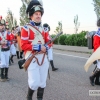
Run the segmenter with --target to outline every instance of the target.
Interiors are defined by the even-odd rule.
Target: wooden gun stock
[[[26,71],[31,62],[35,56],[38,52],[36,52],[36,53],[31,55],[26,61],[25,59],[25,62],[22,66],[25,70]]]

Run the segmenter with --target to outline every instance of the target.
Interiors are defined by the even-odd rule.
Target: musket
[[[20,69],[23,69],[24,67],[25,71],[26,71],[31,62],[35,56],[35,55],[39,53],[40,52],[35,52],[34,54],[32,53],[26,58],[28,59],[19,60],[18,63]],[[59,32],[61,33],[58,33],[55,37],[48,41],[45,45],[47,45],[51,43],[62,34],[63,34],[63,32]]]

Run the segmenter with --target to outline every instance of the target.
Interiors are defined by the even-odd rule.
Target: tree
[[[22,26],[29,22],[29,19],[27,18],[26,11],[28,5],[31,0],[21,0],[22,2],[22,7],[20,9],[20,25]]]
[[[96,11],[97,19],[99,19],[100,17],[100,0],[93,0],[94,4],[93,2],[94,8],[95,13]]]
[[[62,32],[62,22],[60,20],[58,23],[58,26],[57,26],[55,31],[54,31],[56,34]],[[58,37],[58,44],[59,46],[59,41],[60,37]]]
[[[17,26],[17,21],[14,17],[13,25],[14,27]]]
[[[76,15],[75,17],[74,15],[74,20],[75,30],[75,34],[77,34],[80,24],[80,22],[78,22],[78,15]]]
[[[8,22],[9,29],[13,29],[11,28],[14,27],[14,19],[12,11],[9,9],[8,10],[6,18],[6,22]],[[16,22],[17,22],[17,21],[16,20]]]

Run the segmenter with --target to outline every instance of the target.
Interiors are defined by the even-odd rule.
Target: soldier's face
[[[39,23],[41,22],[41,12],[38,11],[34,13],[31,17],[31,18],[34,22]]]
[[[5,30],[5,25],[3,25],[3,30]]]
[[[9,32],[11,30],[8,29],[5,31]]]
[[[0,25],[0,32],[2,32],[4,27],[2,26],[4,25]]]
[[[14,33],[14,30],[12,30],[12,33]]]

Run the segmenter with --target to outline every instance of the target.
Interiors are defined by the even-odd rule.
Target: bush
[[[52,43],[57,44],[58,44],[58,38]],[[52,34],[51,36],[53,39],[56,35],[57,34]]]
[[[62,34],[59,38],[59,42],[61,45],[65,45],[65,40],[67,37],[67,35],[65,33],[63,36]]]
[[[87,46],[87,39],[85,39],[85,34],[86,36],[87,31],[83,31],[78,34],[73,34],[68,37],[65,39],[65,43],[66,45],[77,46]]]
[[[87,39],[85,39],[85,34],[86,36],[87,31],[83,31],[78,34],[64,34],[57,38],[54,42],[54,44],[58,44],[58,38],[59,40],[59,44],[64,45],[77,46],[87,46]],[[52,34],[51,36],[52,38],[56,36],[56,34]]]

